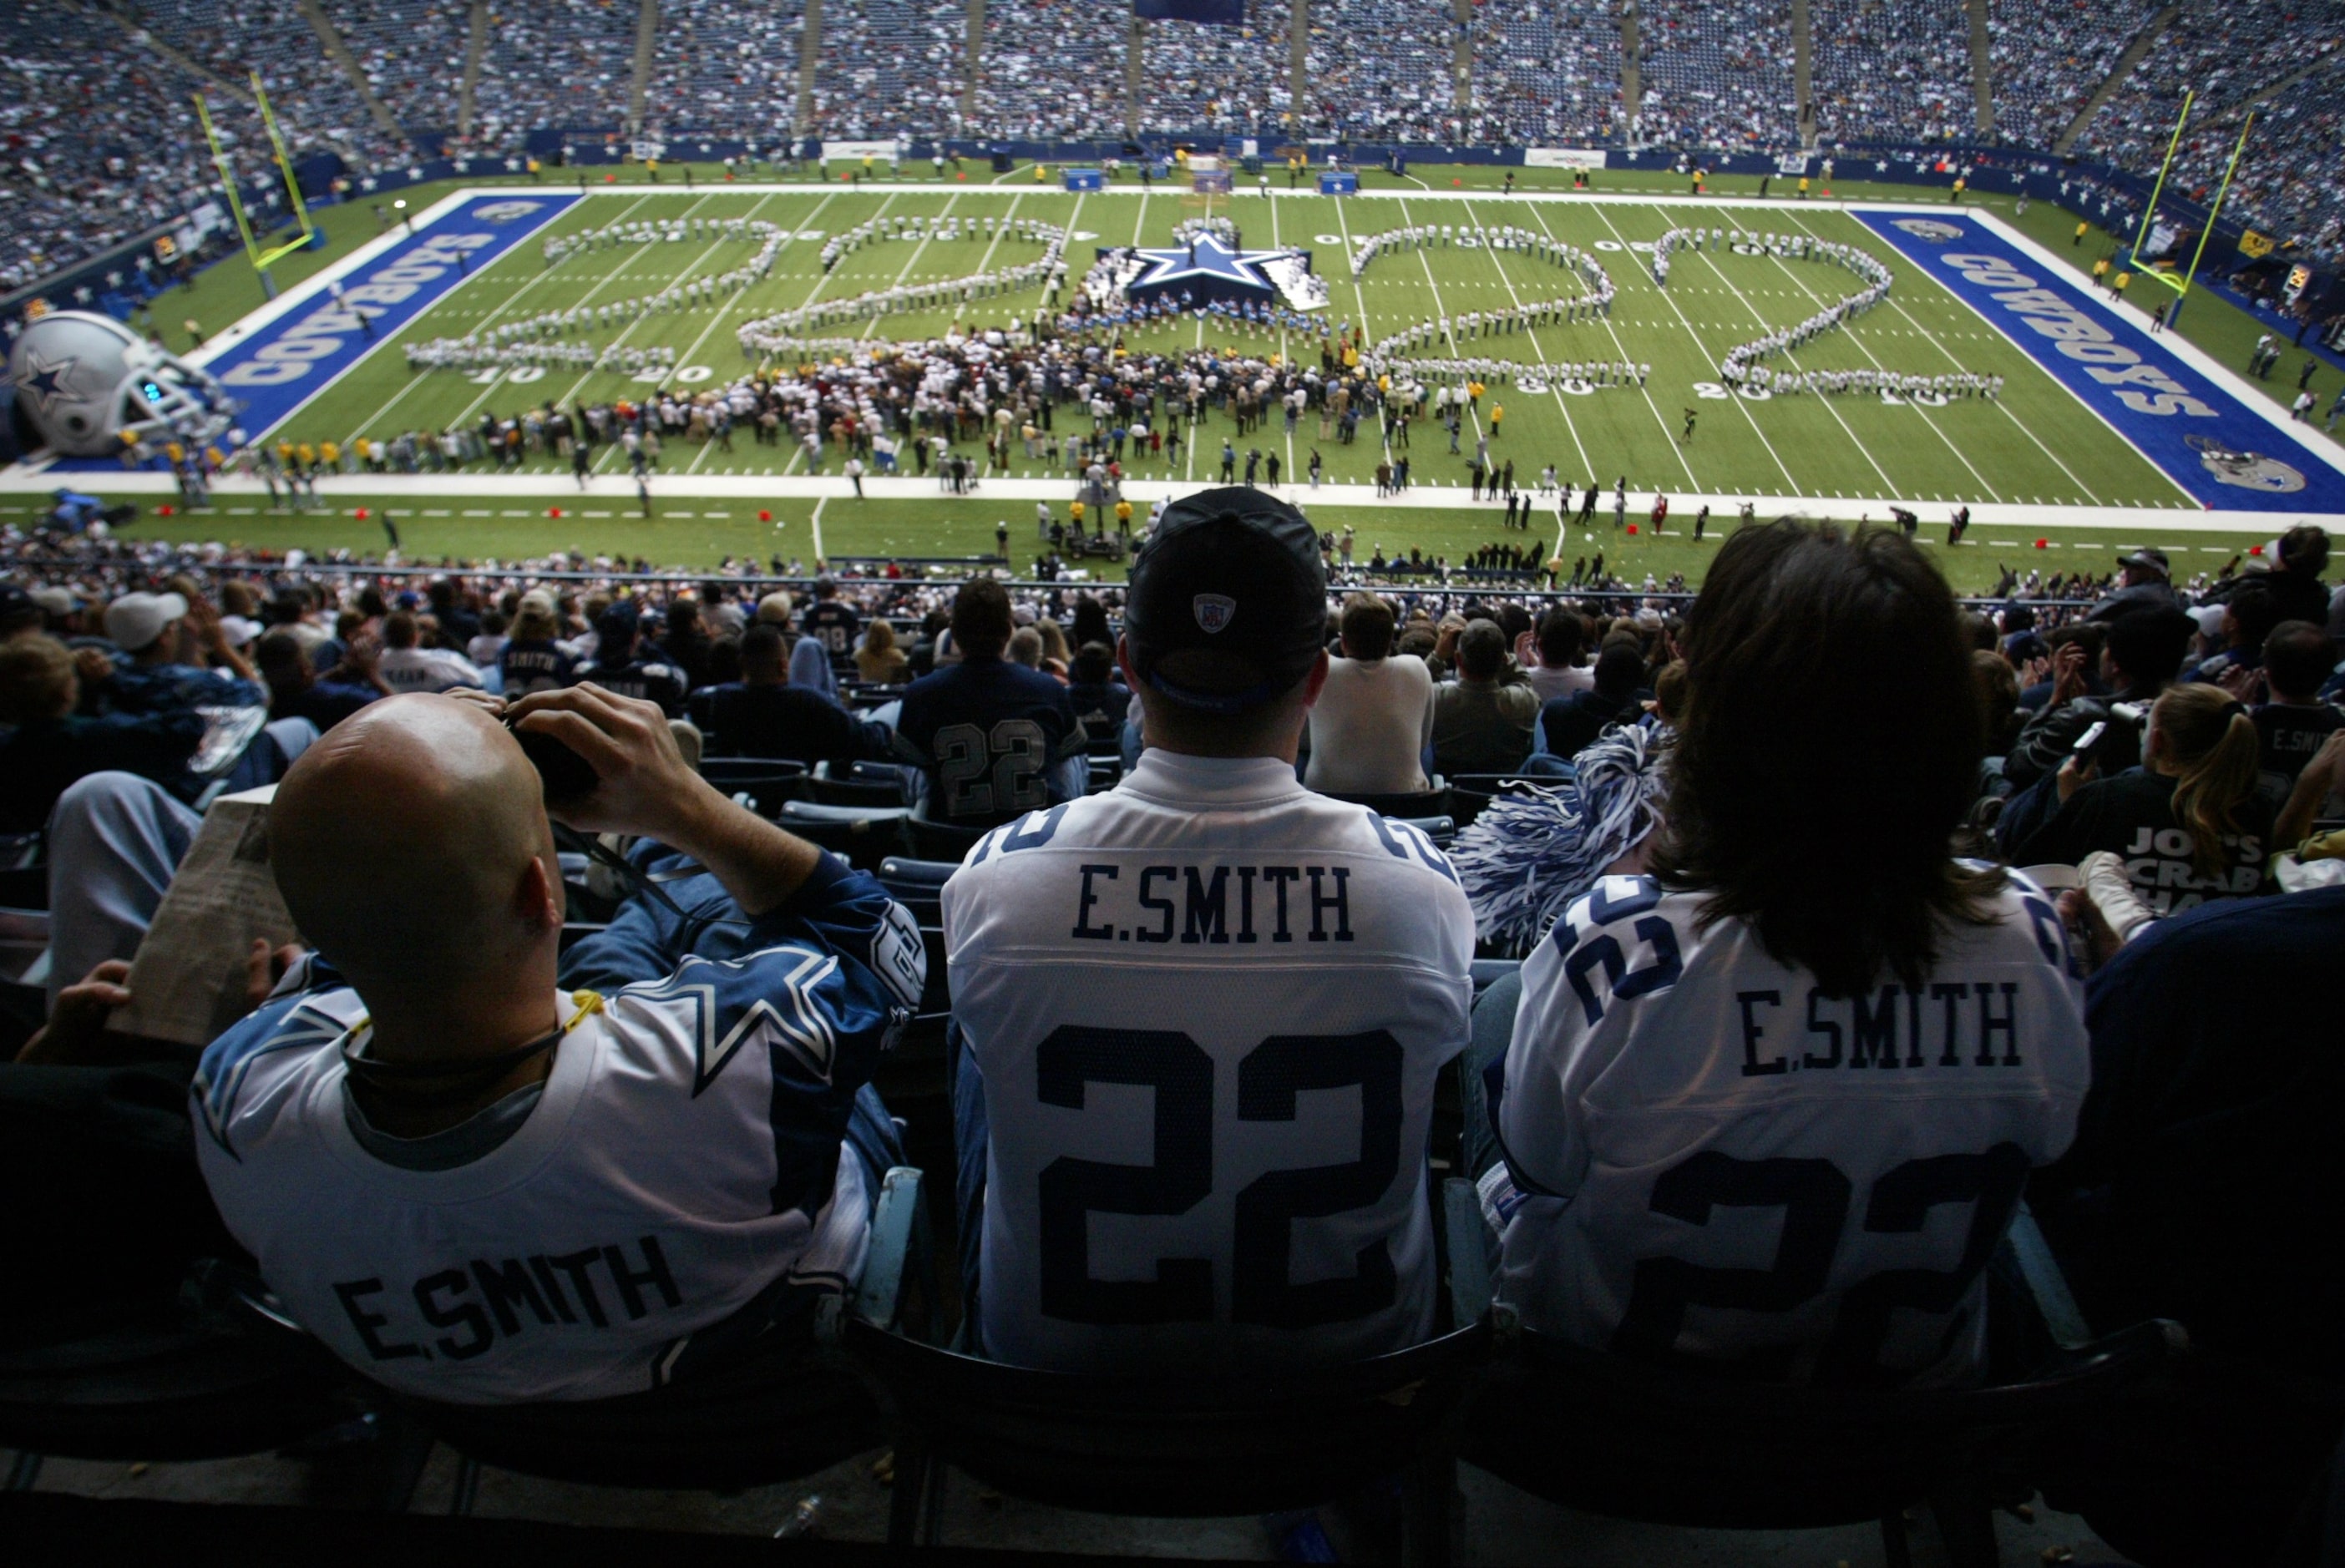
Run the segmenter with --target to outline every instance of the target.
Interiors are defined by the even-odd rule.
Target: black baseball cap
[[[2119,558],[2119,566],[2154,571],[2162,575],[2170,575],[2169,559],[2165,551],[2155,547],[2141,547],[2126,556]]]
[[[1222,486],[1199,492],[1171,504],[1132,561],[1124,628],[1134,673],[1152,689],[1182,705],[1213,713],[1239,713],[1283,694],[1305,675],[1324,649],[1326,632],[1325,572],[1316,531],[1299,511],[1255,489]],[[1176,657],[1194,652],[1223,656],[1192,663]],[[1178,680],[1158,672],[1165,661],[1173,660]]]

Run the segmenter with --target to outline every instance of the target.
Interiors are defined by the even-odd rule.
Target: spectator
[[[1538,625],[1533,651],[1535,659],[1525,671],[1530,684],[1543,703],[1593,688],[1593,673],[1586,664],[1584,652],[1585,622],[1576,612],[1559,607],[1550,610]]]
[[[319,948],[269,1004],[212,1045],[194,1085],[203,1170],[221,1214],[294,1318],[352,1366],[406,1393],[467,1403],[591,1399],[648,1391],[792,1357],[810,1344],[814,1304],[858,1273],[878,1178],[896,1157],[894,1130],[866,1084],[895,1009],[917,999],[922,960],[901,938],[903,916],[869,878],[726,800],[685,766],[657,706],[579,688],[527,698],[513,710],[523,725],[571,747],[598,770],[597,788],[562,814],[577,830],[642,835],[666,847],[645,869],[668,875],[663,901],[630,900],[610,929],[560,956],[564,897],[538,775],[490,708],[444,697],[401,696],[359,714],[286,778],[270,814],[273,869],[297,926]],[[777,998],[818,1023],[827,1047],[819,1060],[763,1047],[710,1058],[704,1039],[738,1039],[740,1020]],[[583,1316],[595,1332],[548,1331]]]
[[[42,832],[59,796],[74,783],[95,773],[122,770],[164,784],[187,780],[187,764],[206,735],[207,720],[190,707],[151,713],[79,717],[80,684],[73,654],[55,638],[36,632],[0,642],[0,834],[29,834]]]
[[[2268,700],[2251,713],[2259,739],[2259,767],[2262,773],[2292,784],[2308,762],[2333,733],[2345,726],[2345,713],[2318,696],[2338,663],[2336,646],[2318,623],[2291,620],[2277,626],[2263,644],[2262,664]]]
[[[1069,697],[1089,740],[1104,740],[1117,738],[1131,711],[1132,693],[1119,676],[1113,648],[1102,641],[1084,643],[1073,660],[1069,684]]]
[[[858,759],[886,760],[892,754],[893,738],[883,726],[859,719],[817,693],[786,683],[781,630],[768,622],[759,622],[745,632],[740,642],[741,681],[715,687],[709,697],[710,754],[795,760],[809,764],[827,761],[842,771]]]
[[[563,686],[565,673],[575,663],[575,654],[559,641],[560,623],[553,600],[543,591],[533,590],[521,596],[508,639],[497,660],[505,697],[514,699]]]
[[[976,830],[998,825],[1026,813],[1081,795],[1087,784],[1083,733],[1062,683],[1003,657],[1013,632],[1009,597],[998,582],[980,578],[963,585],[955,595],[949,632],[959,662],[913,683],[903,698],[897,731],[898,754],[927,771],[923,814],[935,821]]]
[[[1429,789],[1423,761],[1432,741],[1434,719],[1433,679],[1424,658],[1391,652],[1395,618],[1391,605],[1375,594],[1355,593],[1346,598],[1340,615],[1342,657],[1332,660],[1327,679],[1310,709],[1308,722],[1310,754],[1304,782],[1315,791],[1353,794],[1408,794]]]
[[[571,684],[591,683],[618,695],[655,702],[671,719],[682,716],[688,687],[684,673],[663,659],[646,659],[638,655],[640,612],[633,600],[620,600],[603,612],[595,622],[596,645],[594,655],[573,665]]]
[[[1506,1163],[1483,1184],[1485,1210],[1500,1229],[1499,1291],[1534,1329],[1628,1356],[1703,1361],[1740,1377],[1937,1385],[1971,1376],[1984,1353],[1982,1273],[2033,1167],[2066,1149],[2087,1077],[2081,997],[2051,905],[2028,885],[1951,857],[1948,839],[1969,798],[1982,739],[1967,653],[1946,583],[1910,541],[1884,531],[1854,535],[1786,521],[1742,529],[1721,547],[1687,622],[1684,707],[1654,877],[1608,877],[1573,907],[1523,966],[1520,999],[1489,1114],[1497,1147],[1469,1120],[1474,1168]],[[1885,1237],[1861,1217],[1958,1161],[1972,1222]],[[1863,1282],[1919,1269],[1942,1286],[1930,1301],[1874,1310]],[[1867,794],[1862,812],[1815,809],[1858,779]],[[1901,1004],[1923,994],[1941,998],[1926,1015]]]
[[[2276,567],[2266,578],[2276,620],[2297,620],[2322,623],[2328,618],[2330,592],[2320,580],[2329,561],[2330,541],[2325,530],[2316,525],[2299,524],[2288,530],[2276,543]]]
[[[238,707],[265,704],[266,695],[243,656],[227,643],[218,613],[207,602],[168,592],[127,593],[110,603],[103,619],[107,636],[127,657],[105,681],[98,697],[105,709],[133,713],[153,713],[203,705]],[[197,652],[225,666],[225,673],[185,663],[180,654],[183,630]]]
[[[2167,1317],[2184,1324],[2194,1353],[2177,1363],[2155,1399],[2125,1401],[2118,1419],[2081,1424],[2059,1444],[2058,1467],[2042,1480],[2053,1506],[2079,1512],[2118,1553],[2146,1564],[2283,1562],[2279,1541],[2337,1442],[2345,1358],[2333,1330],[2345,1308],[2345,1276],[2337,1249],[2310,1241],[2345,1229],[2345,1182],[2339,1168],[2333,1111],[2345,1089],[2345,1054],[2336,1050],[2335,989],[2320,981],[2345,949],[2345,887],[2328,886],[2277,897],[2220,900],[2148,925],[2095,974],[2088,991],[2093,1075],[2073,1149],[2028,1190],[2089,1321],[2113,1326]]]
[[[1974,683],[1985,719],[1985,742],[1989,767],[1998,764],[2015,743],[2020,726],[2019,691],[2016,675],[2010,663],[1998,652],[1981,650],[1973,652],[1972,665]]]
[[[1610,724],[1634,723],[1639,715],[1639,693],[1644,674],[1644,660],[1632,637],[1608,641],[1596,660],[1591,688],[1548,701],[1540,709],[1538,723],[1545,754],[1568,760]]]
[[[1435,1326],[1436,1278],[1424,1172],[1435,1080],[1466,1037],[1472,919],[1446,861],[1418,832],[1300,788],[1294,767],[1306,706],[1325,677],[1324,568],[1312,526],[1292,507],[1223,488],[1173,502],[1132,561],[1122,663],[1142,704],[1148,747],[1120,787],[998,830],[980,842],[941,895],[957,1023],[966,1034],[954,1090],[968,1322],[984,1353],[1020,1364],[1074,1370],[1281,1368],[1349,1361],[1416,1343]],[[1180,1170],[1178,1199],[1119,1203],[1132,1218],[1088,1224],[1068,1182],[1108,1172],[1086,1151],[1152,1147],[1158,1170]],[[1355,1173],[1256,1236],[1239,1194],[1325,1180],[1325,1153],[1305,1153],[1298,1116],[1359,1157]]]
[[[1445,775],[1504,773],[1518,768],[1532,748],[1541,700],[1527,683],[1500,681],[1507,661],[1507,636],[1496,622],[1477,619],[1467,626],[1457,642],[1458,680],[1436,687],[1432,744],[1436,770]]]
[[[858,676],[868,684],[892,685],[903,683],[909,676],[909,661],[899,646],[893,626],[883,616],[873,616],[854,655]]]
[[[416,614],[402,609],[384,618],[382,637],[384,648],[377,667],[383,680],[397,693],[439,693],[460,687],[480,688],[483,682],[482,672],[466,658],[448,649],[421,646],[421,629]]]
[[[2139,609],[2181,608],[2181,601],[2171,586],[2168,558],[2164,551],[2146,546],[2120,559],[2120,585],[2093,606],[2086,619],[2092,621],[2107,621]]]
[[[299,717],[323,733],[367,704],[394,692],[376,663],[377,655],[371,639],[357,639],[339,667],[320,678],[299,642],[289,632],[275,631],[261,638],[255,649],[259,669],[270,693],[270,713],[274,718]]]
[[[2215,650],[2178,673],[2177,680],[2231,685],[2260,669],[2262,646],[2279,619],[2274,595],[2263,583],[2252,581],[2242,583],[2222,604]]]
[[[2251,895],[2260,887],[2274,824],[2274,805],[2258,794],[2259,733],[2247,708],[2219,687],[2197,683],[2173,686],[2158,698],[2151,712],[2141,767],[2095,779],[2096,764],[2071,754],[2056,774],[2061,806],[2050,822],[2020,841],[2010,855],[2014,863],[2076,865],[2096,850],[2119,855],[2138,896],[2157,915],[2178,913],[2208,899]]]
[[[2025,723],[2003,770],[2011,784],[2023,789],[2056,774],[2086,732],[2097,723],[2105,727],[2094,757],[2109,774],[2136,764],[2141,755],[2139,724],[2114,712],[2114,704],[2148,704],[2175,679],[2195,626],[2188,616],[2171,608],[2150,608],[2111,620],[2098,653],[2099,675],[2108,697],[2087,696],[2088,642],[2062,643],[2054,655],[2054,687],[2046,707]]]
[[[819,643],[835,667],[851,667],[860,621],[852,608],[839,601],[837,582],[826,576],[817,578],[812,587],[816,602],[805,612],[803,626],[805,636]]]

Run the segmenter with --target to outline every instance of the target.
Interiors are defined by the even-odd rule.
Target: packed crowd
[[[1283,0],[1252,0],[1243,27],[1172,20],[1149,22],[1144,39],[1139,129],[1155,135],[1204,133],[1238,137],[1292,137],[1289,5]]]
[[[768,146],[793,116],[798,86],[803,12],[778,6],[741,5],[726,0],[683,0],[662,8],[645,106],[646,132],[655,137],[688,130]],[[837,16],[843,8],[825,11],[826,22]],[[515,136],[533,127],[516,122]]]
[[[1566,146],[1609,143],[1622,138],[1619,22],[1611,6],[1562,5],[1554,0],[1489,0],[1477,8],[1474,80],[1477,140],[1519,145]]]
[[[1800,139],[1792,71],[1793,42],[1787,0],[1731,0],[1724,5],[1694,0],[1655,0],[1641,9],[1639,36],[1641,93],[1635,135],[1647,143],[1690,148],[1768,151],[1794,147]]]
[[[1466,130],[1457,115],[1454,76],[1457,24],[1447,0],[1336,0],[1313,8],[1305,80],[1311,98],[1303,121],[1311,135],[1372,140],[1454,143],[1466,139]]]
[[[1966,6],[1963,0],[1932,0],[1891,5],[1877,0],[1814,0],[1811,6],[1813,134],[1826,142],[1975,140],[1975,102]]]
[[[2041,148],[2053,147],[2157,8],[2147,4],[2098,5],[2087,0],[1990,0],[1990,52],[1997,135],[2005,143]]]
[[[335,151],[355,167],[364,167],[408,156],[404,139],[382,133],[349,77],[300,12],[267,0],[136,0],[129,13],[137,25],[235,87],[245,89],[251,73],[259,75],[272,109],[316,147]]]
[[[1114,596],[961,586],[551,582],[524,566],[395,582],[79,536],[0,538],[0,830],[46,828],[53,1007],[0,1081],[10,1177],[43,1170],[60,1205],[7,1236],[79,1309],[171,1296],[190,1258],[255,1265],[289,1318],[368,1377],[421,1399],[485,1404],[644,1397],[757,1370],[786,1381],[812,1351],[817,1303],[856,1287],[881,1180],[905,1149],[870,1078],[930,987],[915,917],[875,878],[719,784],[709,758],[868,767],[965,856],[929,905],[956,1037],[949,1074],[960,1343],[968,1354],[1081,1374],[1179,1366],[1206,1379],[1378,1356],[1439,1330],[1426,1179],[1436,1082],[1456,1069],[1466,1112],[1455,1162],[1481,1197],[1479,1248],[1527,1333],[1739,1381],[1939,1388],[2023,1374],[1986,1263],[2025,1195],[2096,1323],[2178,1318],[2235,1400],[2269,1384],[2273,1417],[2211,1439],[2193,1409],[2127,1408],[2119,1433],[2074,1408],[2047,1465],[2099,1534],[2155,1568],[2279,1533],[2338,1442],[2336,1359],[2315,1332],[2345,1298],[2317,1242],[2338,1216],[2320,1137],[2337,1070],[2318,976],[2345,939],[2345,840],[2313,831],[2345,784],[2344,608],[2320,529],[2293,528],[2251,566],[2182,589],[2150,549],[2066,620],[2020,596],[1970,612],[1905,538],[1782,521],[1739,531],[1689,603],[1330,592],[1328,539],[1259,491],[1222,490],[1166,509]],[[1353,1191],[1334,1240],[1296,1220],[1292,1263],[1212,1203],[1073,1239],[1030,1200],[1042,1170],[1165,1114],[1046,1087],[1132,1076],[1209,1098],[1264,1050],[1287,1087],[1353,1087],[1378,1179]],[[198,1063],[136,1034],[131,970],[219,787],[265,781],[269,868],[294,946],[258,938]],[[1639,1309],[1635,1275],[1776,1246],[1781,1193],[1731,1182],[1754,1168],[1824,1175],[1815,1287],[1700,1315]],[[45,1075],[98,1060],[188,1095],[182,1149],[141,1126],[143,1197],[186,1223],[99,1227],[127,1145]],[[784,1000],[823,1050],[706,1055],[706,1026]],[[1845,1224],[1858,1194],[1914,1191],[1918,1168],[1974,1213],[1964,1226]],[[1291,1117],[1230,1117],[1240,1176],[1200,1161],[1209,1195],[1291,1157]],[[1246,1280],[1234,1303],[1141,1270],[1177,1229],[1183,1252]],[[2225,1183],[2252,1164],[2299,1179],[2284,1214],[2240,1207]],[[1869,1317],[1867,1281],[1921,1270],[1933,1293]],[[1477,810],[1447,855],[1407,807]],[[1474,958],[1528,954],[1477,998]],[[398,1354],[468,1324],[467,1354]],[[575,1297],[602,1332],[546,1332]],[[489,1189],[461,1206],[433,1201],[442,1179]],[[1863,810],[1816,811],[1859,779]],[[1655,1203],[1704,1216],[1655,1230]]]
[[[461,90],[469,47],[469,0],[331,0],[325,12],[350,51],[374,96],[396,116],[419,149],[439,146],[459,127]]]
[[[862,0],[861,4],[828,6],[822,11],[821,59],[816,75],[813,132],[827,137],[863,139],[959,133],[968,17],[966,6],[956,0]],[[1015,8],[1007,6],[988,12],[990,18]]]

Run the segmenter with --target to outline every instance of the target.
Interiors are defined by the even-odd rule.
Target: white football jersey
[[[2017,876],[1995,900],[1995,923],[1948,928],[1934,972],[1921,986],[1884,984],[1853,999],[1822,996],[1812,976],[1772,959],[1741,920],[1699,925],[1700,895],[1665,892],[1649,877],[1609,876],[1570,907],[1523,968],[1523,1000],[1489,1109],[1507,1158],[1483,1178],[1486,1214],[1502,1229],[1500,1294],[1533,1329],[1622,1354],[1739,1363],[1758,1376],[1842,1382],[1949,1381],[1974,1368],[1984,1344],[1981,1277],[2032,1168],[2067,1148],[2090,1075],[2081,982],[2057,915],[2042,891]]]
[[[1405,1347],[1431,1331],[1436,1284],[1424,1164],[1436,1079],[1467,1039],[1474,920],[1447,860],[1420,831],[1303,789],[1283,761],[1198,759],[1151,748],[1117,789],[1022,817],[980,840],[941,895],[955,1017],[983,1079],[990,1135],[980,1277],[980,1322],[988,1352],[1016,1363],[1074,1370],[1336,1361]]]
[[[860,1274],[868,1242],[868,1189],[858,1156],[840,1141],[854,1095],[919,981],[917,929],[871,888],[868,902],[884,911],[872,951],[910,944],[909,981],[810,942],[777,945],[722,961],[688,956],[674,975],[612,993],[555,994],[556,1014],[567,1026],[537,1104],[504,1141],[451,1168],[421,1169],[379,1158],[350,1128],[343,1044],[367,1028],[361,999],[322,966],[317,985],[275,998],[208,1048],[193,1088],[200,1165],[221,1215],[296,1320],[367,1376],[421,1397],[463,1403],[590,1399],[649,1391],[676,1376],[695,1344],[721,1345],[770,1318],[780,1290],[846,1290]]]

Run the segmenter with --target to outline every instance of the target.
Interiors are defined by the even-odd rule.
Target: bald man
[[[870,878],[728,801],[682,761],[660,707],[585,685],[519,701],[410,694],[371,704],[311,749],[280,784],[269,825],[272,865],[296,926],[315,949],[263,1007],[208,1047],[193,1087],[199,1162],[221,1216],[299,1322],[369,1377],[415,1395],[461,1402],[578,1400],[645,1391],[765,1351],[802,1347],[816,1302],[859,1277],[879,1177],[897,1158],[894,1128],[867,1083],[883,1043],[918,999],[924,965],[916,925]],[[553,814],[579,830],[640,835],[647,886],[598,935],[560,958],[565,898],[541,780],[502,718],[569,746],[595,770],[594,791]]]

